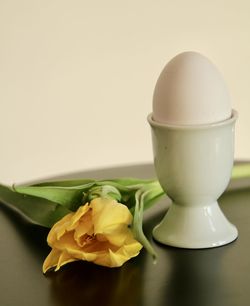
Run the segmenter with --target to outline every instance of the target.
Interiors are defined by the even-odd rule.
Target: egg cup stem
[[[198,207],[196,206],[183,206],[173,203],[161,223],[154,228],[153,233],[153,237],[158,241],[164,244],[177,247],[195,249],[216,247],[224,245],[229,243],[236,239],[238,235],[238,232],[235,226],[230,223],[225,217],[216,201],[211,204]]]

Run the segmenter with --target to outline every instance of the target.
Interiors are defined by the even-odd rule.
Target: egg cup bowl
[[[195,249],[218,247],[229,243],[237,238],[238,232],[235,226],[230,223],[224,215],[219,206],[217,200],[225,190],[230,180],[234,157],[234,128],[237,117],[237,113],[234,109],[230,118],[226,120],[212,124],[202,125],[173,125],[158,123],[153,120],[152,113],[148,117],[148,121],[151,127],[155,170],[159,181],[163,189],[173,202],[162,221],[153,229],[153,236],[157,241],[170,246]]]

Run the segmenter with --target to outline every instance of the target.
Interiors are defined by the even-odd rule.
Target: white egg
[[[204,56],[196,52],[184,52],[173,58],[165,67],[161,73],[155,87],[153,99],[153,119],[160,123],[180,125],[189,125],[210,124],[225,120],[231,117],[232,112],[229,93],[224,81],[220,73],[214,65]]]

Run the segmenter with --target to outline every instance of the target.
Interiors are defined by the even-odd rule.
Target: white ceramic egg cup
[[[156,240],[164,244],[177,247],[194,249],[199,248],[208,248],[221,246],[229,243],[236,239],[238,235],[236,227],[229,222],[224,215],[219,206],[217,200],[226,188],[229,182],[233,165],[234,147],[234,127],[237,116],[237,112],[233,110],[232,115],[229,119],[218,123],[205,125],[191,126],[171,125],[158,123],[154,121],[151,113],[148,117],[148,121],[151,125],[155,168],[157,176],[162,187],[173,202],[164,218],[153,230],[153,235]]]

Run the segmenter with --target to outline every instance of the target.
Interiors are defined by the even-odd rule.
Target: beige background
[[[236,138],[236,158],[250,158],[250,142],[249,138],[250,114],[250,1],[246,0],[231,1],[227,0],[205,1],[198,0],[152,1],[129,0],[125,1],[47,0],[0,0],[0,101],[1,105],[0,138],[1,143],[0,158],[0,181],[4,183],[18,182],[71,171],[116,165],[152,161],[152,155],[150,130],[145,118],[151,110],[152,94],[156,80],[165,63],[179,52],[190,50],[201,52],[212,60],[222,72],[230,89],[234,108],[238,110],[240,116],[237,123]]]

